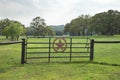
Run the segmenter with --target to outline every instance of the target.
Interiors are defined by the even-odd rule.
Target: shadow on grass
[[[64,61],[60,62],[61,61],[56,61],[54,62],[35,62],[29,63],[25,63],[25,65],[48,65],[59,64],[63,64],[67,65],[72,64],[81,64],[83,65],[81,66],[86,65],[91,62],[87,61],[73,61],[75,62],[71,61],[73,62]]]
[[[66,62],[62,62],[56,61],[58,62],[40,62],[30,63],[26,63],[24,64],[33,65],[40,65],[53,64],[84,64],[82,65],[91,64],[96,64],[100,65],[113,66],[120,66],[120,64],[115,64],[103,62],[99,62],[91,61],[78,61]]]
[[[63,64],[67,65],[72,64],[81,64],[81,67],[83,67],[89,64],[101,65],[108,66],[120,66],[120,64],[114,64],[102,62],[88,61],[79,61],[65,62],[60,62],[56,61],[58,62],[42,62],[28,63],[22,64],[18,63],[14,63],[16,64],[10,66],[6,66],[2,68],[0,68],[0,73],[4,73],[8,71],[13,70],[18,67],[24,67],[22,68],[29,66],[29,65],[32,66],[36,66],[39,65],[37,66],[42,65],[46,65],[44,66],[48,65],[49,66],[55,64]]]
[[[120,66],[120,64],[115,64],[102,62],[93,62],[95,61],[89,63],[96,64],[102,65],[113,66]]]
[[[99,62],[91,61],[83,61],[81,62],[72,62],[75,63],[79,63],[84,64],[82,63],[94,64],[102,65],[113,66],[120,66],[120,64],[115,64],[103,62]]]

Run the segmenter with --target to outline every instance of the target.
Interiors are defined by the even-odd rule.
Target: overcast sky
[[[66,23],[71,21],[72,19],[77,17],[81,15],[82,14],[88,14],[93,15],[100,12],[106,11],[110,9],[116,10],[120,11],[120,1],[118,0],[0,0],[0,19],[8,18],[11,19],[19,21],[26,26],[30,26],[29,25],[33,18],[36,18],[34,17],[39,16],[45,19],[45,21],[47,24],[48,25],[55,25],[66,24]]]

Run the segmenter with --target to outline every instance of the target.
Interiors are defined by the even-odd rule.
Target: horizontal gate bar
[[[73,42],[72,44],[91,44],[89,43],[75,43]],[[67,44],[71,44],[72,43],[65,43]]]
[[[46,58],[50,58],[48,57],[27,57],[27,59],[35,59]],[[70,56],[73,58],[87,58],[91,56],[89,56]],[[57,57],[49,57],[52,58],[71,58],[68,56],[59,56]]]
[[[48,52],[27,52],[27,54],[39,54],[50,53]],[[71,53],[69,52],[50,52],[51,53],[57,53],[55,54],[64,53],[62,54],[67,53]],[[89,53],[91,52],[70,52],[73,53],[73,54],[76,53]]]
[[[27,49],[48,49],[50,47],[27,47]]]
[[[43,38],[41,39],[48,38],[59,38],[59,36],[50,36],[52,37],[48,36],[43,36],[45,37],[41,36],[27,36],[27,39],[32,38]],[[80,37],[82,38],[76,37],[71,37],[67,36],[69,37],[65,36],[62,36],[62,38],[67,38],[80,39],[89,39],[90,41],[90,38],[88,37]]]
[[[27,42],[27,44],[49,44],[48,42]],[[89,43],[71,43],[74,44],[91,44]],[[50,44],[54,44],[55,43],[50,43]],[[65,43],[68,44],[72,44],[70,43]]]
[[[27,49],[48,49],[50,47],[27,47]],[[71,47],[72,48],[91,48],[89,47]],[[71,48],[69,47],[67,47],[67,48]],[[56,48],[58,47],[53,47]],[[52,46],[51,48],[53,48]],[[65,48],[64,46],[63,48]]]
[[[27,42],[27,44],[50,44],[47,42]]]

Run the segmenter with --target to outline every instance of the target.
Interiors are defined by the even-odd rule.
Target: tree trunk
[[[11,36],[11,40],[13,41],[14,40],[14,36]]]
[[[91,31],[90,34],[92,36],[93,36]]]
[[[8,36],[6,34],[6,39],[8,39]]]
[[[83,36],[85,36],[85,28],[83,28]]]
[[[78,36],[80,36],[80,32],[78,32]]]
[[[19,37],[19,36],[16,37],[18,41]]]

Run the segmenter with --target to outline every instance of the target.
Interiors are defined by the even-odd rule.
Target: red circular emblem
[[[67,44],[65,38],[56,38],[53,42],[53,48],[55,52],[64,52],[66,50],[67,46]]]

